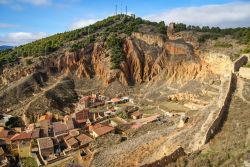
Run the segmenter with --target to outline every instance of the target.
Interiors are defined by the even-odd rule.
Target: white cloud
[[[9,2],[9,0],[0,0],[0,4],[8,4]]]
[[[165,12],[153,14],[154,15],[145,16],[145,18],[150,20],[157,21],[165,21],[166,23],[175,22],[179,22],[187,24],[205,26],[203,25],[214,26],[218,26],[223,28],[228,27],[235,27],[250,26],[250,3],[248,2],[244,2],[246,3],[240,2],[242,3],[232,3],[217,5],[207,5],[196,7],[188,7],[176,8],[169,10]]]
[[[14,24],[1,23],[0,24],[0,28],[11,28],[19,26]]]
[[[47,34],[43,32],[34,33],[26,32],[12,32],[14,33],[10,33],[0,36],[0,45],[19,45],[28,43],[45,37],[47,36]]]
[[[69,28],[70,30],[74,30],[80,28],[90,25],[100,20],[98,19],[82,19],[80,20],[79,20],[73,23]]]
[[[49,0],[20,0],[21,2],[28,3],[34,5],[40,6],[41,5],[47,5],[51,3],[51,1]]]

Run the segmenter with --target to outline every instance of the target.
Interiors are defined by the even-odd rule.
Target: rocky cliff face
[[[111,68],[109,52],[105,47],[105,43],[97,43],[77,52],[66,52],[58,58],[49,58],[40,62],[40,63],[18,71],[4,71],[1,76],[0,83],[3,84],[7,84],[26,76],[37,70],[43,69],[50,73],[59,72],[66,74],[71,74],[75,75],[79,78],[85,78],[89,79],[93,77],[97,77],[103,81],[107,85],[116,80],[120,81],[123,85],[131,85],[140,84],[151,80],[155,80],[158,78],[173,81],[177,80],[180,82],[185,82],[186,80],[195,79],[201,71],[208,70],[209,66],[197,53],[190,44],[186,43],[183,41],[174,41],[166,40],[163,36],[146,34],[134,33],[131,37],[127,37],[124,41],[125,60],[120,65],[120,69],[112,70]]]

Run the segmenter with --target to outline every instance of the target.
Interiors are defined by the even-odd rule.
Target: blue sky
[[[134,13],[138,16],[155,21],[159,21],[163,20],[168,23],[172,21],[179,22],[183,22],[187,24],[227,27],[250,26],[250,1],[248,0],[243,1],[237,0],[189,0],[191,1],[183,0],[130,0],[58,0],[0,0],[0,45],[6,44],[9,45],[17,45],[29,42],[49,35],[82,27],[104,18],[113,14],[115,9],[115,4],[118,4],[118,11],[120,11],[121,4],[122,2],[125,11],[126,4],[128,7],[128,13]]]

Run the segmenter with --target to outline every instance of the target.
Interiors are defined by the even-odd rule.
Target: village
[[[94,150],[89,147],[92,142],[101,137],[111,133],[115,134],[119,134],[122,136],[122,140],[126,140],[126,131],[133,129],[139,129],[144,125],[159,120],[161,115],[150,115],[144,116],[142,111],[141,113],[139,109],[140,108],[130,104],[133,104],[133,100],[128,97],[120,97],[110,98],[97,93],[87,96],[80,97],[78,103],[75,104],[75,110],[71,113],[64,116],[61,116],[48,112],[37,117],[37,121],[29,124],[24,127],[19,127],[9,128],[4,124],[13,116],[4,114],[1,116],[0,139],[0,167],[17,165],[24,166],[28,166],[32,164],[31,166],[46,166],[55,164],[73,156],[79,156],[82,164],[86,163],[90,160]]]

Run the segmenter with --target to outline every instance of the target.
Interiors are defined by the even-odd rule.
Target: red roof
[[[82,134],[76,137],[79,142],[81,142],[81,144],[86,144],[94,140],[88,136],[84,134]]]
[[[43,149],[52,148],[54,146],[53,143],[52,139],[49,137],[45,137],[47,138],[41,138],[37,139],[39,147],[41,148],[39,149]]]
[[[54,122],[53,125],[53,130],[55,135],[59,135],[67,132],[67,128],[66,124],[65,124],[61,122]]]
[[[11,139],[11,141],[25,140],[30,139],[31,139],[32,135],[32,133],[29,133],[23,132],[19,134],[15,134]]]
[[[69,145],[72,146],[76,144],[78,144],[78,142],[75,138],[70,136],[70,137],[65,138],[65,142]]]
[[[37,128],[33,130],[31,136],[33,139],[41,137],[40,136],[40,130],[41,129]]]
[[[88,109],[85,109],[81,111],[75,113],[75,119],[77,120],[81,120],[88,119],[88,115],[89,111]]]
[[[93,126],[88,127],[91,129],[89,130],[94,132],[99,136],[103,135],[110,132],[114,130],[114,128],[110,126],[103,125],[98,123],[99,124],[96,124]]]

